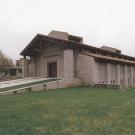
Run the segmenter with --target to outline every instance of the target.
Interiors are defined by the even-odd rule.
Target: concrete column
[[[33,72],[35,78],[36,76],[36,59],[34,57],[33,62]]]
[[[95,83],[98,84],[99,82],[99,66],[98,62],[95,62]]]
[[[120,85],[120,65],[118,63],[116,67],[117,68],[116,72],[118,73],[116,75],[117,79],[117,85]]]
[[[133,66],[131,64],[131,80],[130,78],[131,82],[131,86],[133,86],[134,83],[133,82],[134,73],[133,70]]]
[[[81,79],[83,84],[83,85],[90,86],[88,85],[93,85],[93,87],[96,82],[96,63],[93,57],[90,57],[90,56],[79,53],[77,57],[77,77]]]
[[[128,83],[127,70],[127,65],[125,65],[124,68],[124,83],[126,85],[124,85],[126,89],[128,87]]]
[[[107,83],[110,84],[111,84],[111,79],[112,81],[111,76],[111,64],[109,63],[107,63]]]
[[[23,60],[22,58],[22,76],[23,78],[28,77],[29,70],[28,67],[28,60],[24,58]]]
[[[36,69],[35,65],[36,67],[35,63],[35,59],[32,57],[31,57],[29,65],[29,76],[31,77],[35,77],[36,73],[35,75],[35,70]]]
[[[45,62],[44,58],[41,58],[40,73],[41,77],[45,77],[45,63],[44,60]]]
[[[19,77],[19,69],[17,69],[16,72],[16,76]]]
[[[67,49],[65,50],[64,51],[64,78],[68,79],[72,79],[74,76],[74,68],[73,55],[73,50]]]

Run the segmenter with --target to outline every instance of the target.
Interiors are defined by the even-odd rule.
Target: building
[[[18,78],[22,78],[22,59],[18,59],[20,60],[16,60],[16,62],[15,66],[11,67],[9,67],[8,71],[9,69],[9,71],[8,75],[9,73],[9,76],[13,76]]]
[[[135,58],[130,56],[125,55],[121,53],[121,50],[104,46],[100,48],[94,47],[89,45],[83,44],[83,38],[81,37],[71,35],[65,32],[53,31],[47,35],[37,34],[21,53],[24,57],[22,66],[23,68],[22,73],[23,71],[23,77],[55,77],[69,79],[73,79],[77,78],[80,79],[83,85],[91,85],[100,84],[117,85],[126,88],[135,86]]]

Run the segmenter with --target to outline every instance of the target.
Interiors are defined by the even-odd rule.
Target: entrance
[[[48,76],[49,78],[56,77],[57,77],[57,62],[50,62],[52,63],[48,63]]]

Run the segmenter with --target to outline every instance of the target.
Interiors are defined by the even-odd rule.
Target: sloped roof
[[[41,52],[43,47],[56,43],[58,45],[60,45],[66,48],[78,49],[83,50],[89,51],[95,53],[100,53],[104,55],[111,55],[112,57],[115,56],[113,57],[119,56],[117,57],[122,58],[135,61],[135,58],[130,56],[118,53],[113,52],[92,46],[88,45],[73,41],[69,40],[67,40],[51,37],[47,35],[39,34],[37,34],[32,40],[24,49],[20,54],[20,55],[27,56],[32,56],[37,54]]]

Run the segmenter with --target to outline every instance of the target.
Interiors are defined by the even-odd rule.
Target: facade
[[[90,85],[94,86],[96,84],[102,84],[117,85],[123,88],[134,87],[135,85],[135,58],[122,54],[120,50],[104,46],[100,48],[97,48],[89,45],[83,44],[83,38],[81,37],[70,35],[68,33],[64,32],[52,31],[49,35],[45,35],[37,34],[31,42],[24,49],[21,53],[24,57],[22,60],[22,71],[23,77],[43,77],[48,78],[57,77],[63,79],[76,79],[74,78],[80,79],[83,85]]]

